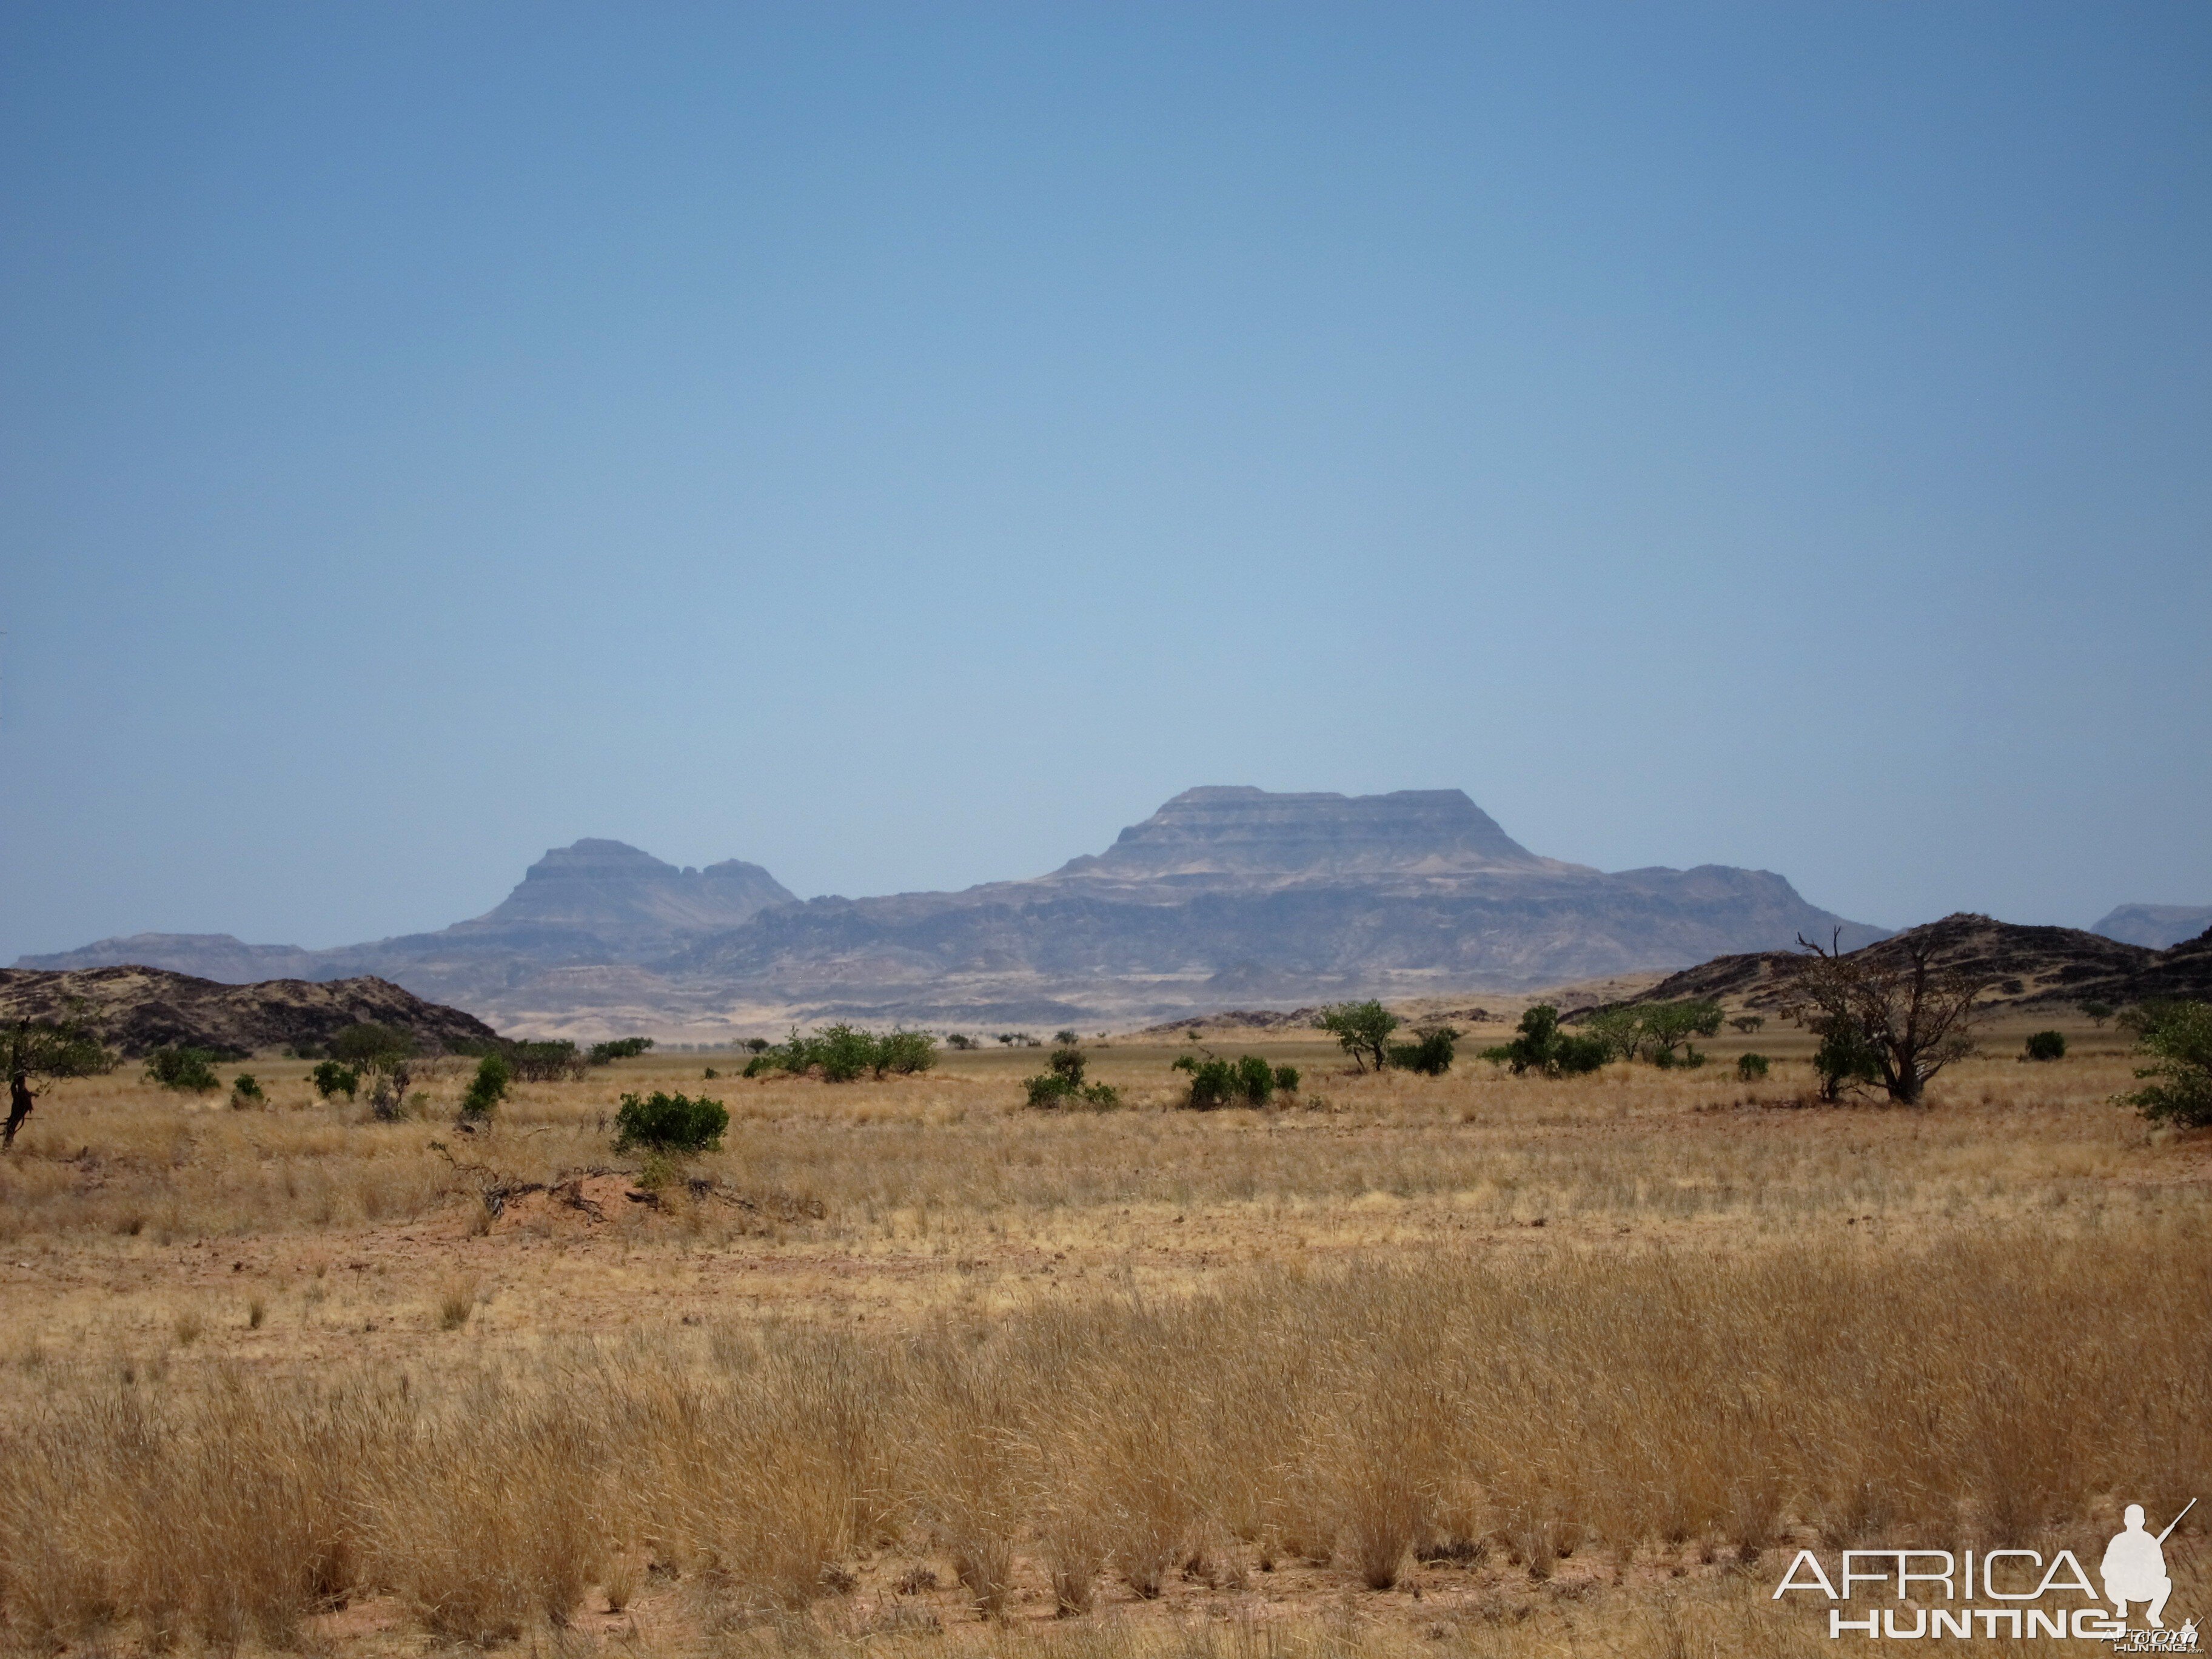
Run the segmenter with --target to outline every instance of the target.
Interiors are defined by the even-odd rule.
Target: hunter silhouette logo
[[[2148,1533],[2143,1505],[2126,1506],[2124,1529],[2111,1538],[2100,1564],[2102,1598],[2073,1551],[2061,1548],[2047,1561],[2039,1551],[2014,1547],[1982,1552],[1900,1548],[1844,1550],[1833,1579],[1813,1549],[1800,1549],[1773,1593],[1777,1600],[1793,1591],[1814,1593],[1838,1605],[1829,1607],[1829,1635],[1911,1639],[1936,1636],[2022,1638],[2066,1638],[2107,1642],[2120,1652],[2200,1652],[2194,1619],[2170,1630],[2162,1617],[2173,1589],[2162,1547],[2197,1501],[2192,1498],[2160,1534]],[[2127,1620],[2131,1606],[2142,1606],[2145,1626],[2134,1628]],[[1861,1595],[1893,1605],[1850,1607]],[[2072,1605],[2046,1598],[2074,1597]]]
[[[2146,1619],[2150,1627],[2163,1628],[2161,1614],[2172,1591],[2172,1582],[2166,1571],[2162,1551],[2163,1542],[2197,1500],[2193,1499],[2155,1539],[2145,1531],[2145,1511],[2141,1504],[2129,1504],[2124,1513],[2124,1530],[2112,1538],[2100,1568],[2108,1601],[2112,1601],[2121,1621],[2127,1619],[2130,1602],[2147,1601]]]

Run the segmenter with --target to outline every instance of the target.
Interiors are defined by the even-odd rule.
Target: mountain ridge
[[[1109,844],[1041,876],[957,890],[798,900],[760,867],[735,861],[682,872],[623,843],[592,838],[549,851],[499,906],[447,929],[311,953],[203,936],[134,936],[161,944],[165,966],[277,963],[310,980],[374,973],[518,1030],[751,1030],[796,1018],[1140,1024],[1210,1006],[1530,988],[1624,972],[1673,969],[1733,951],[1784,945],[1800,931],[1841,928],[1852,943],[1883,935],[1809,903],[1778,873],[1714,865],[1607,872],[1531,853],[1461,790],[1405,790],[1364,796],[1226,785],[1187,789]],[[89,966],[100,946],[21,962],[24,967]]]

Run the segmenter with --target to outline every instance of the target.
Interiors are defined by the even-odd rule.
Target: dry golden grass
[[[1351,1077],[1312,1043],[1249,1044],[1308,1070],[1303,1100],[1269,1114],[1174,1112],[1168,1047],[1115,1044],[1093,1060],[1134,1103],[1117,1114],[1034,1114],[1017,1103],[1038,1053],[962,1055],[921,1079],[848,1086],[699,1079],[702,1060],[659,1056],[565,1085],[525,1087],[484,1134],[453,1131],[459,1073],[434,1080],[428,1116],[390,1126],[309,1100],[300,1065],[258,1060],[270,1110],[195,1107],[120,1075],[58,1089],[0,1171],[0,1641],[385,1650],[524,1638],[657,1652],[747,1650],[1030,1654],[1791,1653],[1829,1645],[1815,1616],[1767,1599],[1786,1545],[1898,1540],[2100,1547],[2124,1498],[2170,1511],[2212,1484],[2212,1215],[2204,1141],[2152,1133],[2106,1098],[2129,1079],[2117,1041],[2085,1031],[2058,1066],[1979,1059],[1938,1079],[1928,1110],[1808,1109],[1788,1031],[1731,1043],[1785,1058],[1768,1080],[1620,1067],[1571,1085],[1503,1079],[1477,1063],[1442,1079]],[[630,1197],[602,1127],[624,1088],[714,1092],[733,1112],[711,1190]],[[2169,1545],[2183,1606],[2203,1585],[2194,1526]],[[556,1186],[487,1211],[489,1177]]]

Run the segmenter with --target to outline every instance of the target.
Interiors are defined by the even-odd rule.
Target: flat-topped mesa
[[[1273,793],[1254,787],[1194,787],[1174,798],[1145,822],[1126,828],[1106,854],[1073,860],[1054,875],[1130,878],[1207,875],[1277,878],[1333,876],[1455,874],[1483,870],[1537,872],[1571,868],[1528,852],[1460,790],[1408,790],[1363,797],[1329,793]]]

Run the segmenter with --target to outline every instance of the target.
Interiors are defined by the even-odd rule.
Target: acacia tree
[[[88,1027],[77,1020],[57,1021],[19,1020],[0,1032],[0,1066],[6,1070],[9,1091],[9,1108],[3,1130],[0,1130],[0,1148],[9,1147],[42,1090],[32,1087],[33,1083],[101,1073],[112,1069],[115,1060]]]
[[[1934,962],[1935,944],[1928,939],[1897,939],[1849,953],[1840,951],[1838,929],[1826,949],[1800,936],[1796,942],[1806,954],[1791,963],[1781,1003],[1785,1012],[1832,1042],[1860,1045],[1891,1100],[1911,1105],[1921,1102],[1926,1084],[1946,1065],[1972,1051],[1970,1030],[1975,1000],[1990,982]]]
[[[1317,1026],[1335,1036],[1341,1048],[1354,1059],[1356,1066],[1364,1073],[1370,1061],[1376,1073],[1384,1069],[1388,1062],[1387,1047],[1389,1037],[1401,1022],[1376,1000],[1324,1006],[1315,1022]]]

